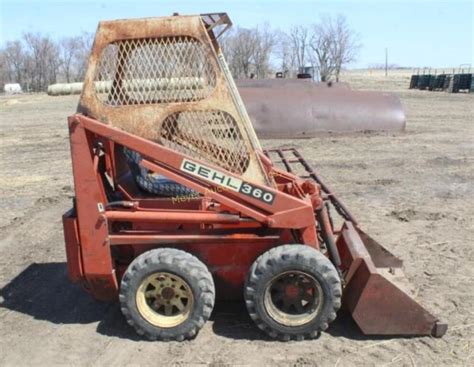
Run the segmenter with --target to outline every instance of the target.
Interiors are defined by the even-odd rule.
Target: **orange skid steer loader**
[[[257,326],[272,337],[284,340],[314,338],[334,320],[340,307],[346,307],[364,334],[443,336],[447,327],[412,299],[405,289],[397,286],[402,263],[362,231],[350,213],[295,149],[262,151],[216,39],[232,24],[227,15],[222,13],[101,22],[96,35],[77,112],[68,119],[75,190],[74,207],[63,216],[69,278],[100,300],[119,300],[125,319],[140,334],[152,339],[181,341],[195,336],[211,314],[216,296],[223,299],[244,299],[249,313]],[[329,207],[342,218],[342,227],[336,228],[329,214]]]

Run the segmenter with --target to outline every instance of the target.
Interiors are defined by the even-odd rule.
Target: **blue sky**
[[[301,24],[308,25],[316,21],[320,15],[328,14],[333,15],[341,14],[345,15],[351,27],[359,34],[363,46],[353,67],[364,67],[371,64],[383,63],[385,48],[389,50],[389,62],[404,66],[421,67],[425,66],[438,67],[450,67],[465,63],[474,63],[473,47],[474,33],[473,29],[474,7],[474,0],[423,1],[419,0],[377,1],[311,1],[307,0],[291,1],[224,0],[180,1],[148,1],[144,0],[128,1],[101,0],[97,1],[60,0],[0,0],[0,47],[7,41],[17,39],[25,32],[38,31],[56,38],[75,35],[83,31],[94,32],[99,20],[169,15],[176,11],[185,14],[227,11],[236,26],[252,27],[258,24],[268,23],[272,27],[287,31],[292,25]]]

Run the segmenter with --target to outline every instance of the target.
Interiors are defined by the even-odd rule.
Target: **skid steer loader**
[[[179,16],[100,22],[96,35],[77,112],[68,119],[75,190],[74,207],[63,216],[68,272],[71,281],[79,283],[97,299],[106,301],[118,299],[127,322],[140,334],[154,340],[182,340],[194,337],[211,315],[216,296],[223,299],[244,299],[249,313],[257,326],[272,337],[284,340],[314,338],[332,322],[341,306],[348,309],[364,334],[443,336],[447,327],[411,298],[406,289],[398,286],[401,275],[401,262],[362,231],[354,218],[295,149],[262,151],[216,39],[232,24],[225,13],[190,16]],[[336,227],[329,214],[330,207],[342,218],[342,227]]]

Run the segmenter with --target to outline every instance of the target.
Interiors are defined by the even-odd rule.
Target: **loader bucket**
[[[362,231],[354,226],[351,222],[345,222],[337,241],[337,245],[341,258],[345,284],[343,299],[344,307],[351,313],[353,318],[363,333],[367,335],[403,335],[407,336],[428,335],[439,337],[444,336],[448,326],[440,321],[413,299],[413,292],[401,269],[403,262]]]

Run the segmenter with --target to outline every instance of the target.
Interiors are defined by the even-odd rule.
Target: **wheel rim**
[[[264,305],[266,310],[270,317],[280,324],[291,327],[304,325],[310,322],[316,317],[320,310],[324,301],[324,294],[320,283],[312,276],[307,273],[299,271],[289,271],[277,275],[268,284],[265,290],[264,297]]]
[[[136,299],[137,308],[142,317],[147,321],[153,325],[164,328],[169,328],[177,326],[187,320],[191,312],[193,305],[193,295],[190,287],[182,278],[174,274],[163,272],[159,272],[151,275],[144,279],[137,290]]]

